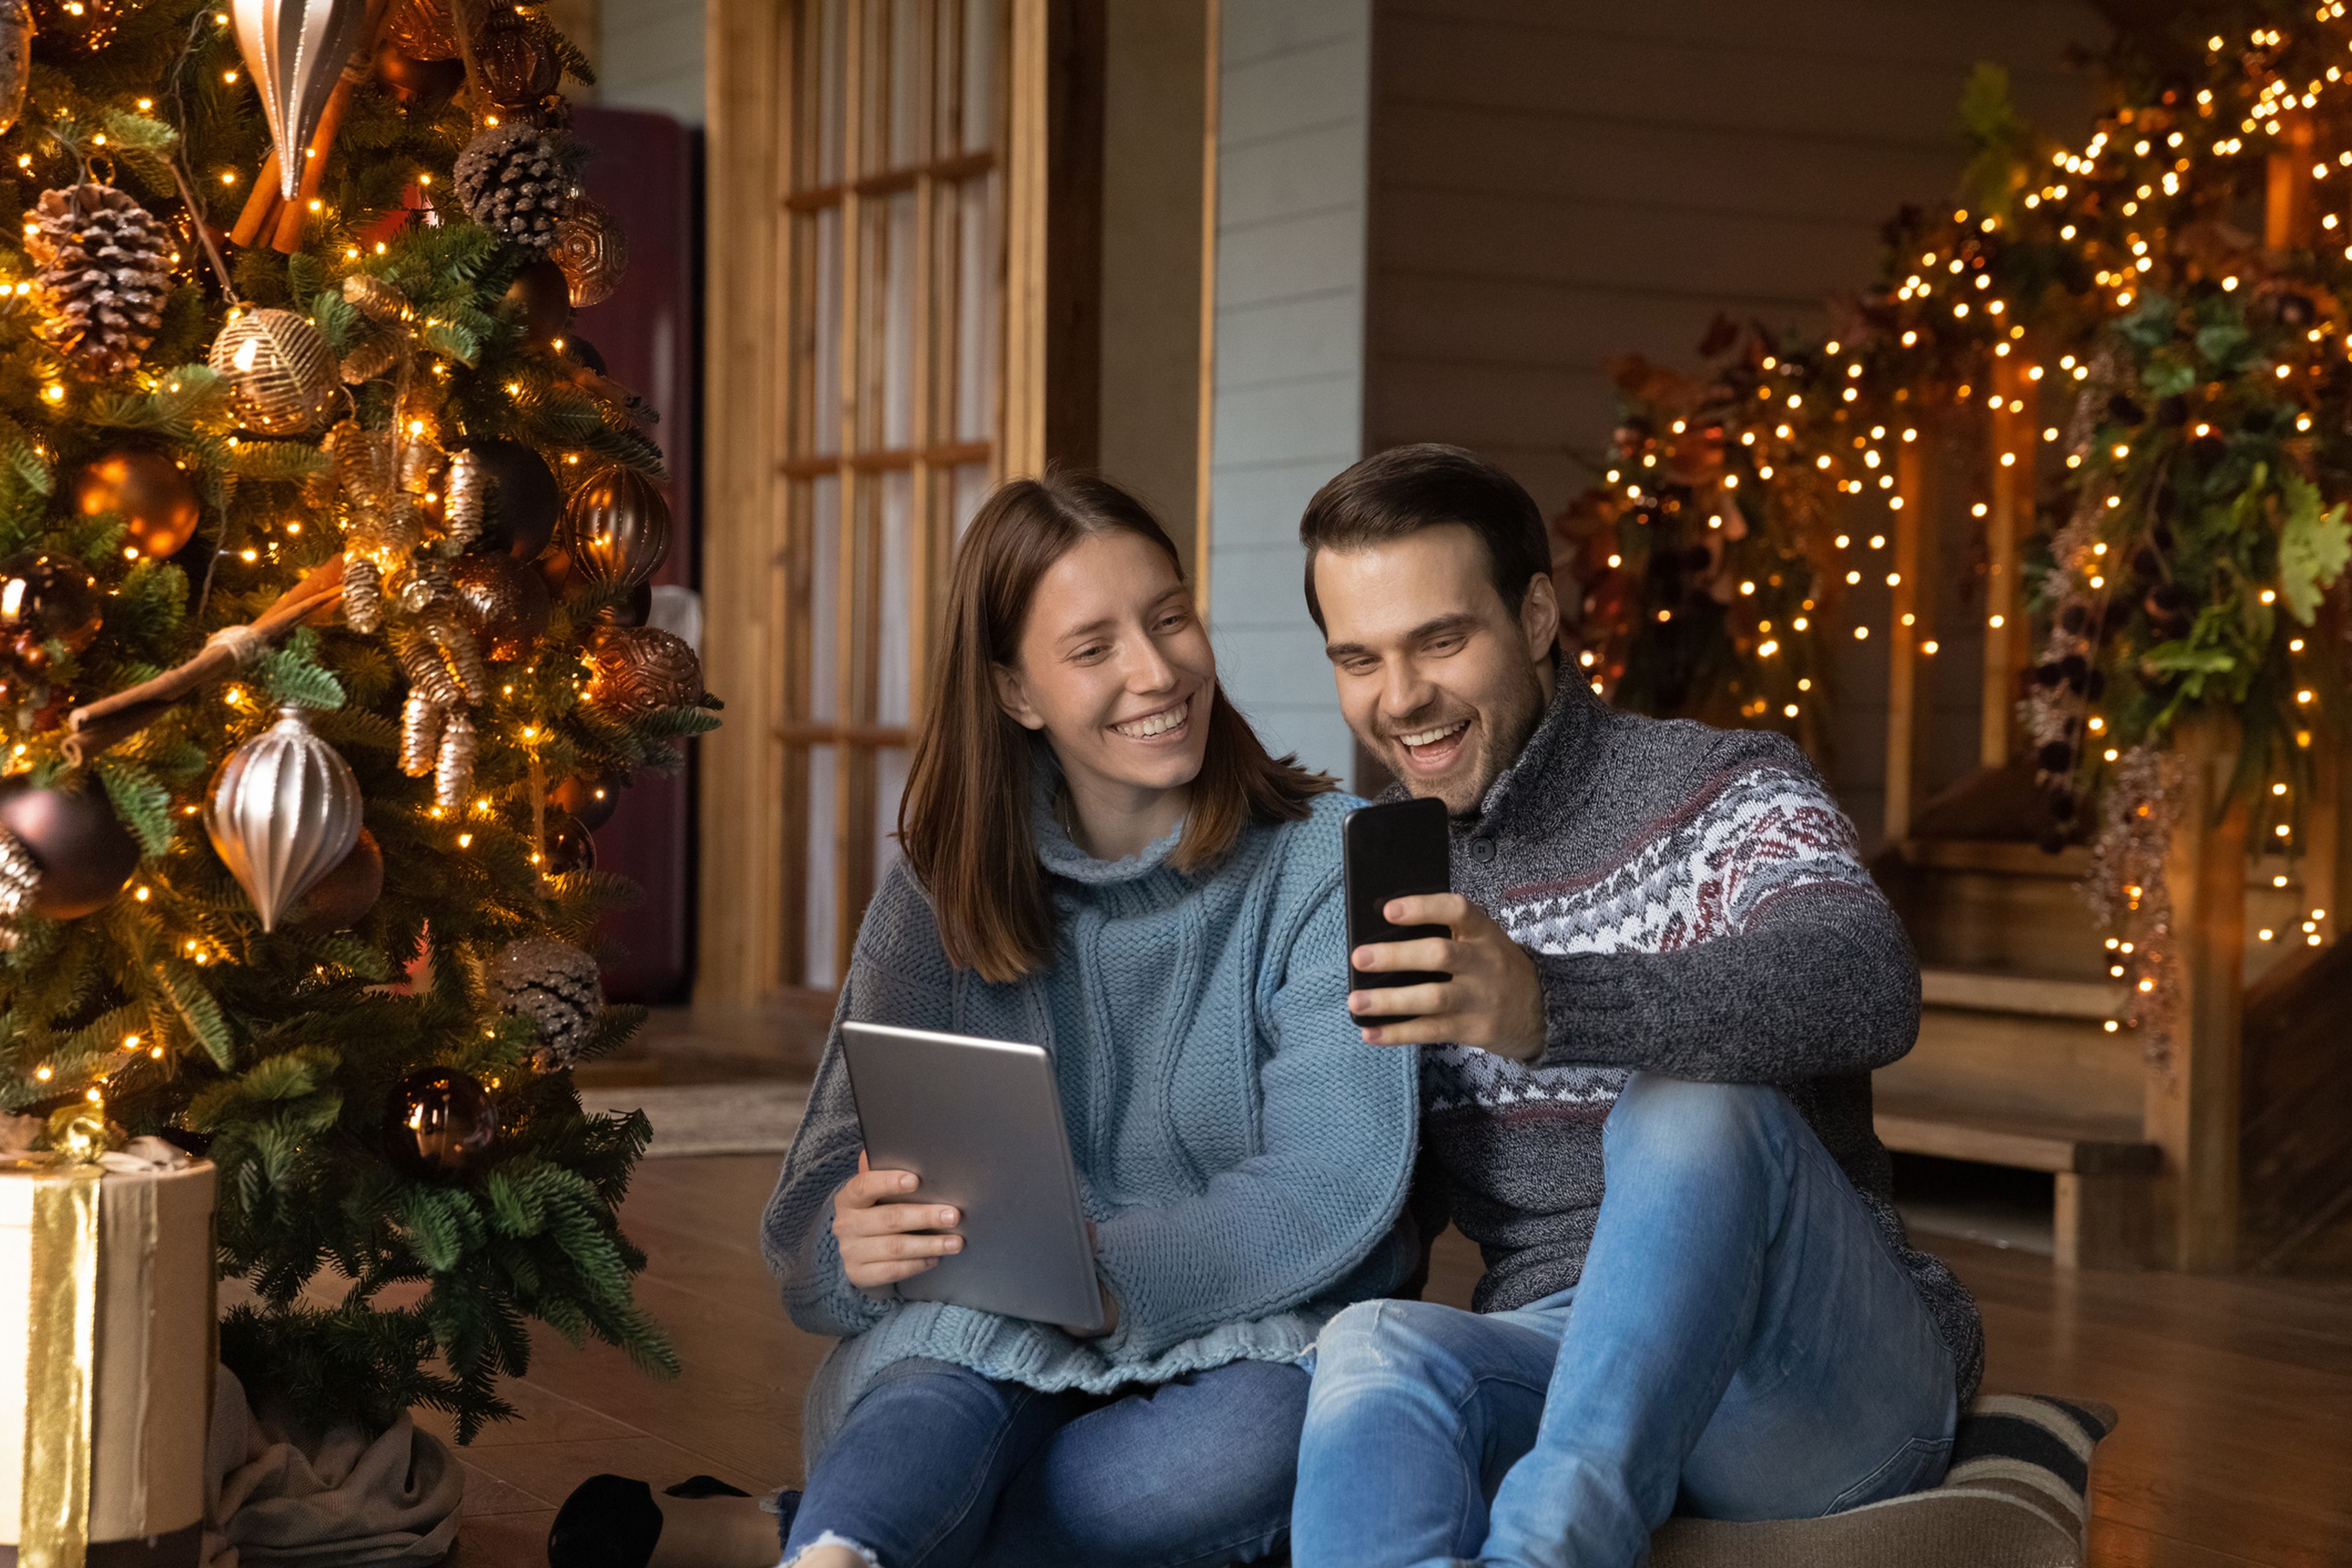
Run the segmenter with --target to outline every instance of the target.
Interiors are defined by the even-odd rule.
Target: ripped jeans
[[[806,1490],[784,1528],[784,1563],[815,1543],[851,1545],[885,1568],[1022,1568],[1063,1563],[1101,1568],[1198,1568],[1267,1556],[1286,1541],[1308,1377],[1297,1364],[1241,1362],[1124,1394],[1045,1394],[939,1361],[911,1360],[889,1367],[860,1398],[810,1473]]]
[[[1422,1301],[1373,1300],[1347,1308],[1320,1335],[1300,1461],[1292,1550],[1297,1568],[1630,1568],[1647,1558],[1651,1531],[1675,1511],[1727,1520],[1813,1517],[1936,1485],[1945,1470],[1956,1422],[1956,1370],[1916,1288],[1851,1183],[1784,1097],[1769,1088],[1694,1083],[1636,1073],[1604,1123],[1604,1194],[1580,1284],[1515,1310],[1479,1315]]]

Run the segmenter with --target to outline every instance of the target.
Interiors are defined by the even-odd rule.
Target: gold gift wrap
[[[0,1568],[78,1568],[84,1556],[90,1568],[189,1568],[200,1556],[205,1448],[215,1350],[213,1224],[215,1166],[201,1161],[169,1169],[126,1169],[129,1160],[81,1166],[34,1158],[0,1162]]]

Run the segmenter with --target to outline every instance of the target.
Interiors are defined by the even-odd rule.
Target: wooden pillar
[[[2233,719],[2204,714],[2177,726],[2173,747],[2179,769],[2177,826],[2165,860],[2173,930],[2172,958],[2179,1000],[2168,1060],[2149,1064],[2146,1083],[2145,1133],[2163,1152],[2158,1184],[2158,1244],[2179,1268],[2225,1271],[2237,1264],[2245,883],[2249,809],[2245,796],[2229,791],[2241,740]]]
[[[1998,399],[1990,417],[1990,494],[1986,522],[1988,574],[1983,654],[1980,761],[1987,767],[2001,767],[2011,757],[2020,674],[2028,659],[2029,645],[2020,563],[2021,541],[2033,520],[2034,384],[2023,373],[2021,354],[2012,353],[1993,360],[1992,389]]]
[[[1895,845],[1907,837],[1914,812],[1926,793],[1926,744],[1933,722],[1933,665],[1922,650],[1934,637],[1933,595],[1927,586],[1927,574],[1934,569],[1936,498],[1931,481],[1930,433],[1925,428],[1906,427],[1897,447],[1895,472],[1900,506],[1892,521],[1892,563],[1896,580],[1891,595],[1889,687],[1885,797],[1884,841]]]
[[[1099,431],[1101,204],[1105,0],[1013,0],[1010,41],[1011,97],[1006,154],[1007,253],[1002,473],[1039,474],[1050,459],[1090,467],[1097,459]]]
[[[784,703],[783,484],[777,468],[784,302],[777,287],[783,239],[778,118],[787,96],[782,75],[789,14],[768,0],[714,0],[707,14],[709,94],[705,395],[703,399],[705,672],[709,686],[728,700],[727,723],[698,742],[702,821],[695,994],[698,1001],[737,1005],[756,1001],[782,984],[787,831],[784,751],[773,730]]]
[[[2313,169],[2315,133],[2310,113],[2299,110],[2281,115],[2277,149],[2269,155],[2266,167],[2265,245],[2273,251],[2309,247],[2315,242],[2317,216]]]

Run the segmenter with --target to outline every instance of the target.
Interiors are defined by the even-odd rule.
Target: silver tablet
[[[844,1053],[871,1169],[912,1171],[921,1180],[914,1196],[959,1207],[964,1249],[897,1286],[900,1298],[940,1301],[1090,1332],[1101,1327],[1101,1298],[1051,1060],[1041,1047],[848,1021],[843,1025]]]

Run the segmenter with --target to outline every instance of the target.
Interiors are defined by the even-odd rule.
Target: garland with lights
[[[566,330],[572,304],[609,294],[625,249],[609,216],[581,199],[560,76],[585,65],[532,6],[495,0],[248,0],[233,14],[177,0],[0,5],[0,143],[25,219],[23,249],[0,249],[0,1132],[38,1145],[95,1106],[120,1134],[161,1133],[219,1163],[221,1264],[252,1296],[222,1322],[221,1354],[261,1404],[380,1427],[418,1403],[452,1411],[462,1437],[508,1411],[497,1382],[527,1367],[530,1320],[616,1344],[655,1371],[675,1363],[629,1284],[645,1261],[615,1223],[645,1119],[584,1114],[567,1068],[629,1037],[643,1010],[604,1005],[589,945],[597,919],[635,889],[594,869],[593,833],[634,771],[677,766],[677,742],[717,723],[690,647],[644,623],[646,586],[669,542],[660,461],[635,403]],[[260,47],[284,20],[325,42],[291,64]]]
[[[2187,721],[2227,724],[2237,738],[2234,791],[2250,799],[2257,852],[2291,858],[2263,868],[2273,888],[2288,887],[2315,740],[2344,733],[2347,692],[2339,673],[2352,531],[2339,498],[2352,494],[2352,247],[2345,213],[2324,211],[2330,191],[2352,192],[2352,26],[2338,0],[2230,37],[2206,37],[2195,79],[2116,83],[2094,135],[2080,148],[2052,145],[2015,115],[2001,72],[1979,67],[1961,107],[1975,149],[1958,208],[1895,219],[1879,282],[1837,308],[1838,335],[1820,343],[1719,328],[1707,346],[1718,367],[1705,384],[1633,373],[1607,485],[1580,500],[1559,525],[1585,615],[1566,635],[1600,689],[1630,706],[1791,728],[1805,711],[1789,690],[1814,675],[1830,631],[1898,643],[1897,658],[1936,653],[1901,590],[1900,514],[1921,489],[1906,457],[1933,440],[1975,454],[1990,577],[1983,626],[1991,658],[2011,661],[2019,714],[2048,808],[2045,848],[2091,837],[2094,868],[2085,888],[2128,1001],[2108,1028],[2138,1030],[2152,1060],[2168,1058],[2179,1004],[2163,851],[2179,811],[2172,745]],[[1881,575],[1896,593],[1888,626],[1844,614],[1834,590]],[[2313,907],[2295,934],[2321,945],[2329,911]],[[1730,534],[1720,550],[1693,524]]]

